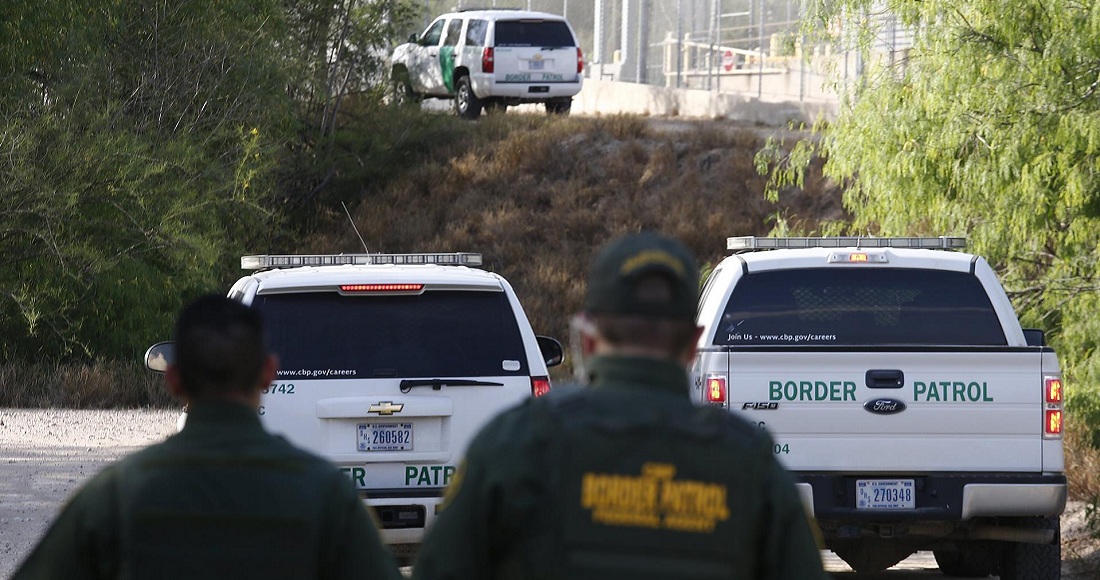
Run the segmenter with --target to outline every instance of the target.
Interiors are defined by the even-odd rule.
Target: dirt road
[[[176,411],[158,410],[91,411],[81,410],[24,410],[0,409],[0,578],[7,578],[42,534],[66,498],[88,478],[112,461],[142,446],[161,440],[175,431]],[[1100,580],[1100,542],[1089,540],[1084,526],[1083,507],[1075,502],[1063,517],[1063,552],[1066,557],[1092,555],[1086,563],[1067,560],[1063,567],[1063,580]],[[931,554],[921,552],[885,573],[873,576],[857,576],[862,579],[909,580],[944,577],[940,575]],[[830,553],[825,553],[826,566],[838,578],[857,578],[844,563]]]

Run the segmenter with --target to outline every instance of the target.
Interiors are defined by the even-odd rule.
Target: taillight
[[[383,293],[402,292],[420,292],[424,286],[423,284],[346,284],[339,287],[342,292],[379,292]]]
[[[491,47],[484,48],[481,62],[482,66],[482,72],[487,73],[493,73],[495,68],[494,57],[494,49]]]
[[[1044,383],[1045,401],[1049,404],[1061,404],[1063,401],[1063,391],[1061,379],[1056,377],[1046,377]]]
[[[531,377],[531,389],[533,397],[539,397],[548,393],[551,389],[551,383],[548,377]]]
[[[723,406],[726,406],[728,398],[726,377],[717,375],[708,375],[704,384],[704,389],[703,398],[706,403]]]
[[[1044,436],[1056,437],[1061,435],[1063,426],[1062,419],[1062,412],[1061,408],[1056,410],[1049,410],[1045,411],[1044,428]]]
[[[583,71],[583,57],[581,48],[577,46],[577,74],[580,75]]]
[[[1062,436],[1063,428],[1063,414],[1064,386],[1060,376],[1046,376],[1043,388],[1044,393],[1043,434],[1044,438],[1058,438]]]

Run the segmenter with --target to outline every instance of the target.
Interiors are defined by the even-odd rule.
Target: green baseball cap
[[[617,238],[604,247],[597,256],[590,270],[585,305],[587,312],[673,318],[694,321],[697,312],[699,273],[695,258],[691,251],[679,241],[653,232],[641,232]],[[663,277],[668,283],[658,282]]]

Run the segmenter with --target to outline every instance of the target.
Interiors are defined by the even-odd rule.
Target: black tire
[[[1038,544],[1018,543],[1006,545],[1001,568],[1001,580],[1059,580],[1061,576],[1060,521],[1058,517],[1034,517],[1030,518],[1016,518],[1005,522],[1020,528],[1029,529],[1054,530],[1053,542],[1049,544]]]
[[[391,72],[391,88],[390,95],[392,103],[398,106],[405,106],[415,104],[420,102],[412,87],[409,78],[408,71],[402,66],[395,66]]]
[[[480,116],[483,105],[481,101],[472,90],[472,85],[469,76],[462,76],[457,80],[455,88],[455,106],[456,112],[460,118],[475,120]]]
[[[961,542],[956,549],[947,549],[933,550],[934,557],[943,575],[970,578],[984,578],[997,572],[999,552],[996,547],[985,543],[969,542]]]
[[[571,109],[572,99],[570,98],[566,98],[562,99],[554,99],[546,102],[545,106],[547,114],[552,115],[568,115]]]

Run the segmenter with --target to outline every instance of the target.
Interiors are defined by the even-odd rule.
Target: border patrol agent
[[[584,311],[575,318],[590,385],[581,389],[560,388],[499,415],[472,441],[467,457],[447,492],[446,506],[428,534],[413,571],[419,580],[472,578],[653,579],[825,579],[819,550],[792,477],[774,459],[771,439],[763,430],[721,410],[691,404],[686,366],[691,362],[701,330],[695,324],[699,276],[693,255],[680,243],[652,232],[623,236],[606,247],[592,264]]]
[[[74,495],[12,579],[173,578],[292,579],[301,578],[402,578],[390,553],[382,544],[374,522],[348,479],[331,464],[265,432],[257,416],[260,394],[275,376],[278,361],[265,349],[259,312],[227,298],[213,295],[200,298],[183,309],[175,327],[176,356],[165,371],[168,390],[189,405],[189,417],[182,432],[106,467]]]

